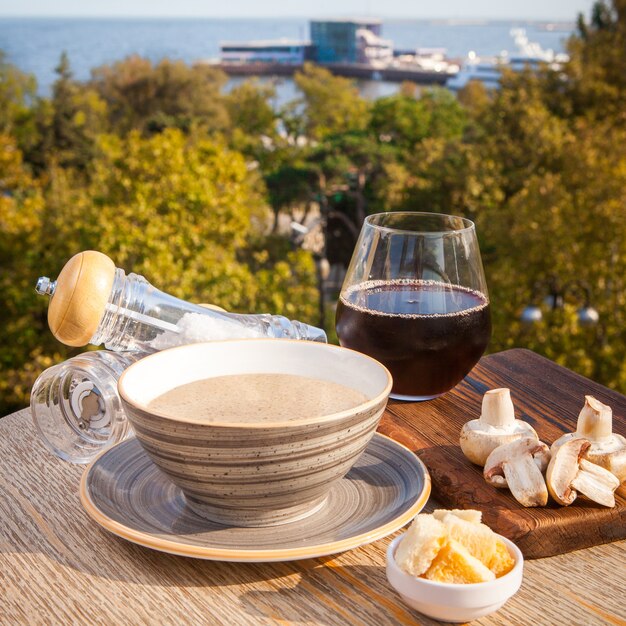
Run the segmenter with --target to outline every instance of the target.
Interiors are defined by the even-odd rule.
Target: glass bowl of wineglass
[[[435,213],[409,212],[390,212],[371,215],[365,220],[346,275],[337,306],[336,329],[341,345],[364,353],[380,361],[390,370],[394,381],[391,398],[416,401],[433,399],[450,390],[464,378],[484,353],[491,335],[490,303],[474,223],[465,218]]]

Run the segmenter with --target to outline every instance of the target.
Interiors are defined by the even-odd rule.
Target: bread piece
[[[498,577],[502,576],[510,571],[515,566],[515,560],[510,554],[506,544],[501,539],[496,537],[496,550],[492,559],[488,565],[489,569]]]
[[[430,567],[422,576],[427,579],[444,583],[455,583],[460,584],[485,582],[494,580],[496,576],[490,569],[469,553],[467,549],[457,541],[451,539],[439,552],[433,561]]]
[[[406,573],[416,577],[426,572],[446,541],[447,531],[443,523],[430,515],[422,514],[415,517],[411,525],[396,549],[395,558],[397,565]]]
[[[482,564],[488,567],[494,557],[496,550],[496,535],[488,526],[467,521],[453,514],[449,514],[444,516],[442,521],[448,532],[449,538],[457,541],[465,547],[471,555],[481,561]]]
[[[481,524],[482,515],[481,511],[469,509],[451,509],[453,510],[438,509],[433,512],[433,515],[437,520],[442,521],[447,514],[453,515],[463,520],[477,524]]]

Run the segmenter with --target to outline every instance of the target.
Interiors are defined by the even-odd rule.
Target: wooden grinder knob
[[[101,252],[89,250],[75,255],[65,265],[58,276],[55,289],[49,304],[48,321],[50,329],[55,337],[64,344],[77,347],[86,345],[95,333],[104,314],[111,292],[115,274],[115,265],[111,259]]]

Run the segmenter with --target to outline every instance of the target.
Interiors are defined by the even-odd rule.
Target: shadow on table
[[[335,622],[351,623],[408,624],[415,623],[416,614],[404,606],[386,580],[384,565],[340,563],[340,560],[352,558],[346,555],[288,562],[266,563],[236,563],[202,560],[156,552],[107,534],[107,547],[77,559],[72,553],[42,552],[34,558],[53,559],[63,568],[73,569],[106,585],[106,581],[136,585],[184,589],[186,594],[199,600],[210,595],[230,594],[230,602],[238,602],[238,612],[249,618],[250,623],[271,619],[297,624],[327,623],[331,615]],[[28,552],[12,549],[0,543],[0,553]]]
[[[131,552],[124,562],[135,561],[136,569],[132,572],[122,572],[113,566],[105,570],[96,565],[89,573],[95,576],[136,583],[186,588],[193,595],[229,593],[233,601],[238,602],[240,612],[248,616],[250,623],[270,618],[296,624],[328,623],[329,615],[346,623],[413,623],[416,615],[405,607],[387,582],[384,565],[340,563],[347,556],[329,557],[288,562],[266,563],[234,563],[198,560],[155,552],[111,537],[125,551]]]

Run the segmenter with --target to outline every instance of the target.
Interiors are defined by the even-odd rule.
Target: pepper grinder
[[[47,369],[36,379],[31,392],[30,405],[32,418],[41,440],[48,450],[63,460],[80,464],[89,462],[101,451],[129,437],[133,431],[126,417],[117,390],[117,382],[125,368],[142,357],[142,353],[119,353],[102,350],[83,353]]]
[[[123,269],[117,268],[109,257],[97,251],[86,251],[73,256],[63,268],[55,282],[46,277],[39,278],[36,289],[39,294],[51,296],[48,312],[48,323],[53,334],[61,342],[71,346],[102,345],[113,351],[139,351],[148,353],[170,347],[204,341],[238,338],[269,338],[307,340],[326,342],[326,333],[321,329],[277,315],[263,314],[235,314],[190,303],[156,289],[143,276],[132,273],[127,275]]]

